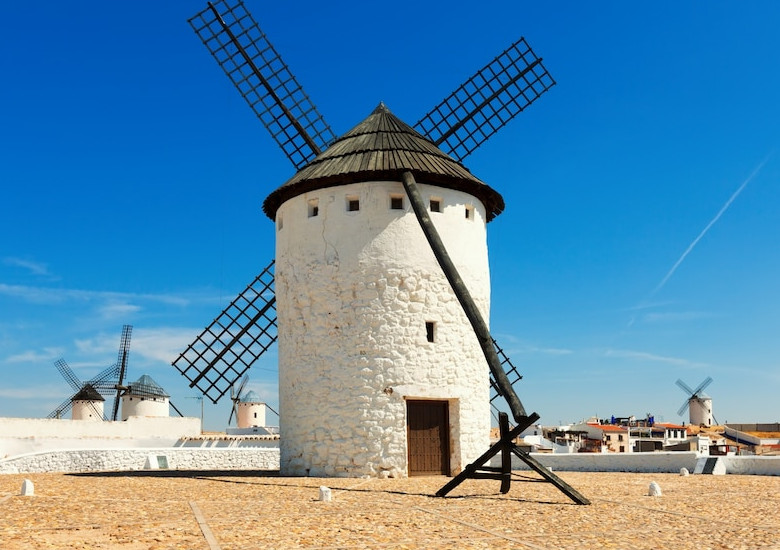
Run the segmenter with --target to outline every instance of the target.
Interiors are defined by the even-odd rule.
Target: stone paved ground
[[[442,477],[384,480],[259,477],[206,471],[194,478],[168,471],[166,477],[90,475],[36,474],[0,476],[0,548],[4,550],[45,548],[140,549],[220,549],[358,548],[407,549],[455,548],[462,549],[603,549],[735,549],[780,548],[780,477],[744,476],[682,476],[674,474],[559,473],[564,479],[593,501],[591,506],[579,506],[529,472],[518,476],[507,496],[498,494],[498,481],[467,481],[444,499],[430,496],[448,480]],[[333,502],[318,502],[320,484],[333,489]],[[34,481],[34,496],[19,495],[24,478]],[[661,485],[663,497],[646,496],[651,480]]]

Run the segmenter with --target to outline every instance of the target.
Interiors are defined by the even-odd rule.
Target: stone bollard
[[[662,492],[660,486],[654,481],[650,483],[648,492],[648,496],[654,496],[654,497],[658,496],[658,497],[662,496]]]
[[[332,493],[331,489],[325,486],[319,486],[319,500],[323,502],[332,502]]]
[[[687,468],[684,467],[680,469],[680,475],[683,476],[688,476],[689,474],[689,472]]]
[[[28,479],[25,479],[22,484],[21,489],[21,496],[34,496],[34,485],[32,481]]]

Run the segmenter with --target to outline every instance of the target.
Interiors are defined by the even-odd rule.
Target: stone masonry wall
[[[189,448],[149,448],[145,449],[129,448],[127,449],[98,449],[68,450],[34,453],[18,456],[11,459],[0,460],[0,474],[55,472],[133,471],[147,468],[149,457],[165,456],[168,464],[168,468],[174,470],[261,470],[274,471],[279,469],[279,448],[207,448],[203,449]]]
[[[284,475],[373,476],[407,475],[406,399],[441,399],[450,402],[450,467],[457,472],[487,448],[490,422],[488,368],[472,329],[432,253],[399,182],[374,182],[322,189],[293,198],[282,205],[277,216],[277,248],[275,274],[279,338],[281,469]],[[490,296],[484,208],[473,196],[459,192],[421,184],[423,197],[440,199],[444,211],[430,214],[453,260],[487,320]],[[398,211],[390,208],[391,196],[403,196],[404,208]],[[426,341],[426,322],[435,322],[435,342]],[[347,211],[347,198],[359,198],[360,210]],[[466,207],[472,209],[470,219],[465,216]]]

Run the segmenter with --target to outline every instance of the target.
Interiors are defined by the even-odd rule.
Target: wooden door
[[[450,474],[450,466],[448,402],[431,400],[407,400],[407,435],[408,457],[408,472],[409,476]]]

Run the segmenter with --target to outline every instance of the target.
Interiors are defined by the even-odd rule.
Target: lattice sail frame
[[[230,4],[225,0],[218,0],[191,18],[189,23],[252,109],[293,164],[299,169],[324,150],[336,138],[332,131],[253,18],[240,0]]]
[[[414,128],[430,139],[441,149],[460,162],[549,89],[557,84],[523,37],[513,44],[464,83],[415,124]]]
[[[82,388],[88,384],[90,385],[105,398],[113,394],[116,388],[119,369],[117,364],[108,367],[91,379],[84,383],[79,380],[71,368],[61,357],[55,362],[55,366],[76,393],[71,396],[50,413],[46,418],[61,418],[71,410],[73,402],[72,399]],[[109,421],[108,411],[104,410],[103,418]]]
[[[277,339],[275,297],[272,287],[274,280],[273,260],[197,338],[174,362],[173,366],[190,381],[190,387],[196,387],[215,404],[252,365]]]
[[[500,361],[501,366],[506,374],[512,387],[523,378],[519,371],[499,345],[495,339],[493,339],[493,344]],[[491,406],[496,413],[500,411],[496,401],[500,397],[504,397],[491,372],[490,379],[490,402]]]

